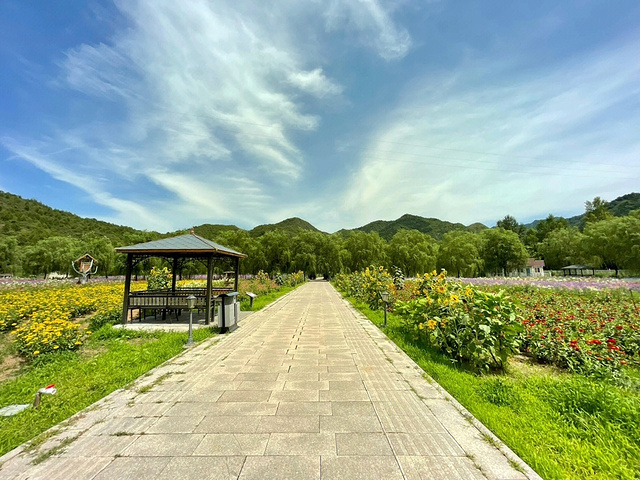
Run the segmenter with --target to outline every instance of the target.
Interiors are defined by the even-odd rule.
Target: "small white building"
[[[537,260],[533,258],[528,258],[525,268],[511,272],[510,276],[519,277],[544,277],[544,268],[545,264],[544,260]]]

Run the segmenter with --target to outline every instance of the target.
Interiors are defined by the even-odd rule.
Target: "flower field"
[[[625,289],[640,292],[640,281],[629,280],[614,278],[586,277],[481,277],[477,278],[464,278],[458,279],[464,283],[480,286],[502,286],[506,287],[521,286],[528,286],[551,289],[586,290],[606,290]]]
[[[122,311],[123,287],[122,282],[94,282],[84,285],[78,285],[66,282],[41,283],[25,286],[18,282],[14,284],[14,288],[0,288],[0,333],[7,332],[12,336],[20,354],[27,358],[57,351],[74,350],[81,346],[91,332],[81,326],[77,319],[86,315],[93,315],[92,323],[97,328],[106,323],[117,321]],[[262,296],[278,291],[281,287],[266,274],[261,274],[252,279],[240,279],[239,289],[242,295],[250,291]],[[183,280],[178,282],[178,287],[205,287],[206,280]],[[301,275],[291,274],[285,280],[287,284],[294,286],[302,281]],[[147,282],[132,283],[132,290],[147,289]],[[221,280],[216,283],[225,283]]]
[[[61,350],[73,350],[82,345],[84,337],[87,333],[74,319],[90,313],[107,314],[120,309],[122,304],[123,285],[105,283],[80,286],[71,285],[0,291],[0,331],[9,331],[14,338],[19,352],[27,357],[32,357],[45,353]]]
[[[521,350],[541,362],[552,364],[578,373],[595,374],[616,374],[630,366],[640,367],[640,296],[627,290],[577,291],[562,289],[548,289],[511,287],[506,289],[511,297],[517,301],[519,315],[524,328]]]
[[[385,269],[371,267],[362,272],[336,277],[336,286],[349,296],[360,299],[374,309],[380,308],[379,292],[386,289],[391,293],[392,309],[404,317],[406,326],[418,334],[426,336],[431,344],[446,352],[460,352],[464,345],[474,345],[478,352],[486,351],[486,346],[496,348],[516,331],[513,327],[497,332],[498,342],[492,328],[495,311],[506,312],[511,302],[504,302],[497,308],[479,308],[477,292],[505,295],[513,301],[515,317],[520,326],[516,337],[510,343],[510,350],[519,347],[520,352],[543,364],[551,364],[575,373],[621,378],[631,368],[640,368],[640,283],[616,279],[580,278],[502,278],[446,279],[443,273],[437,275],[433,273],[405,282],[404,288],[399,288]],[[500,320],[498,324],[503,329],[510,322]],[[476,355],[468,354],[465,360],[474,359]],[[484,335],[489,327],[491,335]],[[477,309],[479,317],[474,316]]]

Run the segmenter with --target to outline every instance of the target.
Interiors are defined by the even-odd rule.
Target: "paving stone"
[[[245,459],[243,456],[228,456],[226,457],[173,457],[159,475],[154,479],[159,480],[233,480],[237,479]]]
[[[196,448],[204,438],[204,434],[151,434],[140,436],[122,452],[122,456],[150,456],[154,457],[159,456],[176,456],[191,455]]]
[[[285,383],[284,390],[329,390],[329,381],[290,381]]]
[[[65,447],[61,455],[71,457],[83,457],[87,456],[104,457],[113,457],[120,454],[138,438],[138,435],[123,434],[125,435],[112,435],[81,437],[71,443],[69,446]]]
[[[470,459],[465,457],[436,457],[414,456],[398,456],[398,461],[400,464],[407,480],[423,480],[427,479],[442,480],[485,480],[486,478]]]
[[[320,391],[320,401],[360,401],[369,402],[370,398],[368,392],[364,390],[330,390],[326,391]]]
[[[157,433],[192,433],[199,424],[204,419],[204,415],[193,415],[189,416],[165,416],[160,418],[152,425],[147,429],[146,433],[154,434]]]
[[[238,416],[224,415],[206,416],[195,429],[194,433],[255,433],[262,417],[258,416],[252,416],[242,415]]]
[[[309,480],[320,479],[320,456],[314,455],[307,455],[305,456],[261,456],[263,457],[251,456],[247,457],[240,473],[239,480]]]
[[[351,391],[356,390],[365,390],[365,386],[361,380],[356,381],[329,381],[329,390],[346,390]]]
[[[377,416],[320,416],[320,432],[336,432],[348,433],[371,432],[382,432],[382,426]]]
[[[199,389],[194,389],[184,392],[179,399],[180,402],[207,403],[212,403],[217,401],[224,392],[225,391],[220,390],[202,389],[197,388]]]
[[[114,418],[110,418],[91,427],[85,434],[88,436],[98,435],[131,434],[139,434],[144,432],[158,420],[158,417],[142,417],[138,418],[132,417],[118,417]]]
[[[217,403],[209,402],[180,402],[172,406],[164,413],[163,417],[170,417],[175,416],[179,417],[190,416],[196,416],[201,417],[210,413],[215,407]]]
[[[239,434],[207,434],[195,450],[192,455],[224,456],[243,455],[263,455],[265,451],[270,435],[268,434]]]
[[[248,381],[274,381],[279,380],[279,373],[238,373],[234,379],[235,381],[239,381],[243,382]]]
[[[321,415],[331,415],[332,411],[331,402],[284,402],[279,404],[277,412],[277,415],[287,415],[291,416],[302,415],[312,415],[316,416]]]
[[[239,391],[235,390],[233,391],[228,391],[224,392],[222,396],[218,400],[218,402],[266,402],[273,392],[269,390],[243,390]]]
[[[362,455],[366,456],[394,455],[388,440],[384,433],[335,433],[336,439],[337,453],[339,456]]]
[[[272,433],[270,437],[265,455],[321,455],[336,454],[336,441],[334,433]]]
[[[382,456],[378,457],[372,456],[322,456],[321,463],[321,480],[402,480],[404,477],[396,459],[392,456]]]
[[[67,480],[72,478],[75,480],[90,480],[111,462],[112,458],[74,457],[51,457],[51,459],[41,464],[31,468],[15,477],[4,476],[8,474],[4,469],[0,472],[0,478],[11,478],[17,480]]]
[[[257,429],[257,433],[304,433],[319,432],[319,419],[326,417],[321,417],[309,415],[299,416],[294,416],[277,415],[273,416],[269,416],[255,417],[261,419]]]
[[[388,433],[387,436],[396,455],[409,456],[431,456],[435,455],[458,456],[464,456],[465,452],[449,433],[415,433],[411,434],[405,433]]]
[[[317,401],[320,399],[319,394],[326,391],[310,390],[285,390],[283,391],[273,391],[268,401],[271,403],[286,402],[306,402]]]
[[[114,416],[121,417],[157,417],[161,416],[172,407],[172,403],[159,403],[149,404],[146,403],[142,404],[136,404],[119,408],[114,412]]]
[[[372,403],[371,402],[357,401],[336,401],[331,403],[331,407],[332,415],[339,416],[372,416],[376,413]]]
[[[156,478],[170,461],[170,457],[129,457],[120,457],[116,458],[94,477],[95,480],[111,480]],[[65,478],[75,478],[73,475]]]

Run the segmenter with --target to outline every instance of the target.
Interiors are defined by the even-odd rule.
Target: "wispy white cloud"
[[[362,45],[373,47],[381,57],[387,60],[399,59],[407,54],[412,45],[411,37],[408,31],[395,23],[387,9],[392,7],[393,3],[389,1],[386,7],[379,0],[332,0],[328,5],[324,13],[327,29],[332,30],[340,28],[345,28],[355,31],[359,38]]]
[[[640,150],[640,139],[631,133],[632,125],[640,124],[640,111],[620,111],[620,106],[637,98],[640,87],[640,67],[635,60],[640,39],[632,38],[611,45],[599,51],[577,58],[569,64],[554,65],[527,77],[517,75],[517,62],[483,60],[476,63],[467,63],[453,72],[421,79],[412,84],[394,110],[385,113],[378,130],[373,132],[344,198],[344,214],[357,225],[379,218],[394,218],[408,212],[468,223],[476,221],[492,222],[508,214],[522,217],[580,211],[584,201],[596,195],[607,196],[609,192],[632,191],[640,178],[640,166],[636,163]]]
[[[326,77],[320,67],[311,71],[305,71],[297,72],[290,75],[289,80],[290,83],[301,90],[317,97],[323,97],[340,94],[343,90],[341,86],[333,82]]]
[[[106,191],[99,178],[69,169],[52,160],[53,155],[42,154],[39,148],[35,148],[7,137],[3,137],[0,141],[4,147],[18,158],[24,160],[57,180],[68,184],[82,191],[97,204],[113,209],[120,214],[108,219],[118,224],[137,224],[144,228],[168,229],[171,224],[151,209],[143,205],[139,202],[126,200],[115,197]]]

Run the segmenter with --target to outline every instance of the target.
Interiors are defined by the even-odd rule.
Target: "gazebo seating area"
[[[141,315],[151,310],[155,312],[162,311],[164,319],[167,313],[175,312],[177,317],[182,309],[187,309],[187,299],[191,294],[196,298],[195,309],[205,311],[205,323],[209,325],[213,317],[215,303],[221,301],[222,296],[238,291],[239,260],[247,256],[197,235],[192,230],[190,234],[123,247],[116,248],[117,252],[127,254],[127,264],[122,319],[122,323],[126,323],[130,317],[129,312],[133,310],[139,310]],[[172,283],[170,290],[148,290],[132,292],[130,288],[133,266],[143,260],[152,257],[164,258],[172,263]],[[207,279],[206,288],[177,288],[176,282],[177,276],[184,262],[190,260],[197,260],[207,264]],[[233,287],[213,287],[212,282],[214,262],[232,263],[234,280]]]
[[[141,319],[146,315],[147,311],[162,311],[164,319],[166,312],[170,313],[175,312],[177,318],[183,309],[187,309],[187,297],[192,295],[196,298],[195,305],[195,309],[199,311],[205,311],[207,306],[206,297],[206,288],[176,288],[176,291],[166,290],[149,290],[130,292],[129,297],[129,310],[140,310],[138,318]],[[215,303],[219,300],[219,296],[233,291],[233,287],[215,287],[211,289],[212,297],[211,310],[215,311]]]

